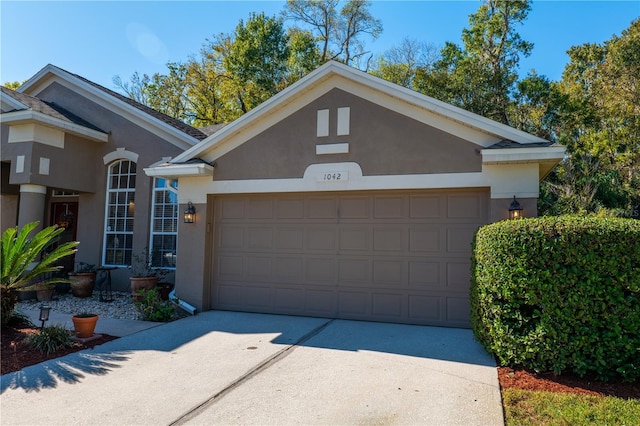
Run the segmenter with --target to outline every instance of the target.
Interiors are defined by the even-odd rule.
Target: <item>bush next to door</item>
[[[502,365],[521,366],[538,371],[573,372],[581,375],[594,374],[601,380],[620,378],[630,381],[640,378],[640,221],[631,219],[563,216],[500,222],[481,227],[476,234],[473,244],[471,291],[471,318],[473,331],[486,349],[495,354]]]

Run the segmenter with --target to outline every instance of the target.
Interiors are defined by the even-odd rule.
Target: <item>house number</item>
[[[344,181],[348,180],[348,172],[327,172],[318,175],[318,181],[328,182],[335,181]]]

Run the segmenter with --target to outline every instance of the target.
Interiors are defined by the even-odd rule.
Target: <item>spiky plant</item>
[[[19,231],[17,227],[7,229],[2,235],[0,240],[1,284],[0,294],[1,310],[1,324],[4,328],[10,319],[18,299],[18,291],[35,290],[36,284],[32,284],[39,278],[43,280],[36,285],[45,286],[69,282],[66,278],[52,276],[47,278],[45,274],[58,271],[61,267],[55,264],[61,259],[75,253],[78,242],[74,241],[61,244],[49,252],[44,253],[57,239],[60,234],[64,232],[64,228],[54,225],[43,229],[30,238],[32,233],[38,225],[38,222],[32,222],[23,226]]]

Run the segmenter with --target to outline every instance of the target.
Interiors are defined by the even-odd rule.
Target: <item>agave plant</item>
[[[55,276],[49,273],[58,271],[62,266],[55,265],[60,259],[75,253],[78,242],[73,241],[61,244],[49,252],[45,252],[57,239],[60,234],[64,232],[64,228],[54,225],[43,229],[30,238],[33,231],[38,226],[38,222],[32,222],[23,226],[19,231],[17,227],[7,229],[2,235],[0,242],[1,284],[0,294],[1,308],[1,325],[5,326],[10,319],[18,299],[18,292],[32,290],[37,286],[44,286],[68,282],[65,278]],[[37,278],[42,279],[34,284]]]

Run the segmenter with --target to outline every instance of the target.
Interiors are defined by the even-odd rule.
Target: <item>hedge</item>
[[[471,321],[475,336],[489,352],[493,353],[502,366],[520,366],[538,371],[572,372],[582,376],[590,374],[601,380],[620,379],[631,381],[640,378],[640,221],[631,219],[565,216],[558,216],[498,222],[480,228],[474,237],[471,273]]]

